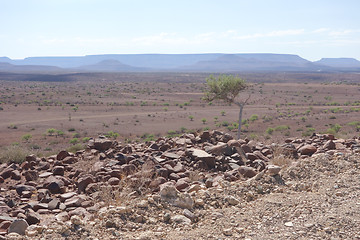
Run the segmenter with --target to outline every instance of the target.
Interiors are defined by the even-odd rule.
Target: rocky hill
[[[1,196],[0,201],[0,239],[245,239],[360,239],[360,138],[336,139],[331,135],[314,135],[309,139],[287,139],[285,143],[268,145],[248,140],[234,140],[230,135],[217,131],[206,131],[173,138],[160,138],[155,142],[125,144],[102,137],[90,140],[87,148],[74,154],[64,150],[53,156],[40,158],[30,154],[23,163],[4,163],[0,165]]]

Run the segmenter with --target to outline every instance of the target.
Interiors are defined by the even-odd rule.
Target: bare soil
[[[221,102],[207,103],[201,100],[206,86],[204,76],[190,75],[184,83],[184,76],[176,83],[176,77],[171,75],[168,79],[159,73],[160,82],[129,81],[130,76],[118,81],[105,80],[58,82],[45,82],[1,81],[0,98],[1,105],[0,116],[0,146],[5,147],[14,144],[24,146],[35,152],[49,155],[69,146],[69,141],[76,137],[81,144],[84,137],[93,137],[113,131],[119,134],[118,140],[126,141],[134,140],[142,141],[149,136],[160,136],[202,129],[220,129],[234,135],[236,131],[236,124],[238,117],[238,110],[236,106],[228,106]],[[251,87],[241,95],[240,99],[251,95],[249,103],[244,110],[243,119],[250,119],[252,115],[257,115],[257,120],[247,122],[243,127],[242,138],[249,138],[264,141],[271,138],[272,141],[293,137],[310,135],[314,132],[325,132],[335,124],[340,124],[341,128],[337,135],[346,138],[352,137],[356,131],[356,125],[347,125],[360,119],[360,88],[358,84],[342,82],[309,82],[303,83],[252,83]],[[63,132],[60,136],[46,134],[49,127]],[[275,128],[271,135],[265,131],[269,128]],[[31,139],[23,140],[25,134],[31,135]]]

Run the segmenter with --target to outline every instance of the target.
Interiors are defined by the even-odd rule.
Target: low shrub
[[[24,148],[18,145],[13,145],[4,148],[0,150],[0,162],[3,163],[13,162],[16,163],[21,163],[25,161],[26,156],[30,154],[30,152]]]
[[[267,127],[266,133],[270,135],[274,132],[274,128],[269,127],[268,129]]]
[[[76,152],[84,149],[85,147],[81,144],[76,144],[72,146],[67,149],[68,152],[76,153]]]

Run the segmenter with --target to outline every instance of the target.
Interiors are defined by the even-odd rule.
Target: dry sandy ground
[[[16,143],[31,149],[35,146],[35,151],[53,153],[68,146],[75,132],[80,143],[83,137],[94,137],[111,131],[119,133],[119,139],[140,140],[145,133],[157,136],[168,134],[168,131],[178,132],[195,129],[221,129],[235,135],[236,129],[232,130],[223,125],[235,123],[238,117],[238,109],[234,106],[229,106],[215,102],[211,105],[201,100],[205,83],[123,82],[80,82],[58,83],[23,82],[2,82],[0,91],[1,110],[0,115],[0,146],[4,147]],[[360,88],[357,84],[285,83],[254,83],[242,96],[251,95],[249,104],[245,107],[243,119],[247,119],[254,115],[258,115],[258,120],[248,122],[248,126],[244,126],[243,138],[247,137],[264,141],[270,137],[274,140],[283,139],[289,137],[300,136],[308,131],[323,132],[338,122],[342,127],[339,134],[347,138],[354,134],[356,126],[347,126],[349,122],[360,120],[359,92]],[[289,129],[275,131],[271,136],[265,132],[268,127],[274,128],[285,124]],[[63,137],[49,136],[46,132],[50,127],[63,132]],[[33,137],[27,142],[21,138],[27,133]],[[191,122],[189,115],[194,117]],[[336,113],[331,113],[337,109]]]

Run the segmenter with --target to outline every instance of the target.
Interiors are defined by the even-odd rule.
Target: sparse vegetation
[[[272,135],[274,131],[274,130],[275,129],[270,127],[266,129],[266,133],[270,135]]]
[[[79,143],[79,139],[78,138],[74,138],[70,140],[69,143],[74,145]]]
[[[141,79],[133,82],[122,82],[115,80],[104,82],[91,80],[87,81],[78,81],[65,84],[54,82],[7,82],[6,88],[0,92],[0,106],[5,110],[0,113],[5,127],[0,130],[2,138],[0,144],[4,146],[17,142],[28,148],[34,148],[38,152],[44,151],[51,145],[52,153],[67,146],[72,138],[76,138],[82,143],[84,137],[102,134],[111,138],[144,141],[139,137],[151,127],[153,135],[157,137],[168,135],[167,131],[183,126],[187,129],[203,130],[204,128],[225,131],[235,137],[238,124],[233,122],[238,115],[226,101],[210,101],[208,106],[195,95],[208,89],[202,80],[207,77],[205,73],[192,75],[185,78],[181,74],[167,75],[168,82],[155,82],[158,75],[154,73],[151,80],[148,75],[143,79],[144,75],[130,74],[135,78]],[[358,84],[351,84],[337,81],[331,74],[326,75],[326,82],[319,84],[313,84],[310,80],[307,84],[285,83],[268,83],[272,75],[264,74],[255,78],[250,74],[241,75],[251,82],[261,77],[266,83],[256,84],[248,89],[254,100],[248,104],[249,112],[244,107],[244,116],[241,122],[242,130],[248,138],[253,134],[259,139],[268,138],[298,137],[301,133],[310,137],[314,128],[320,133],[337,130],[331,127],[337,123],[342,127],[336,135],[343,137],[353,135],[360,129],[360,125],[355,122],[359,119],[360,101],[354,97],[358,96]],[[38,108],[42,109],[30,119],[24,116],[24,112],[32,112]],[[113,136],[107,133],[111,131],[118,132],[119,136]],[[267,128],[273,128],[272,136],[266,132]],[[22,139],[23,134],[31,134],[31,138]],[[191,131],[178,129],[177,134]],[[20,106],[23,111],[15,110],[15,106]],[[186,82],[190,79],[195,79],[194,83]],[[163,111],[163,107],[169,107],[168,111]],[[75,114],[73,108],[79,107]],[[342,91],[334,92],[341,87]],[[179,108],[170,109],[173,105]],[[342,79],[347,74],[341,74]],[[52,122],[47,122],[48,117]]]
[[[234,77],[233,75],[221,75],[216,78],[211,74],[206,80],[208,89],[205,93],[204,99],[209,102],[211,102],[214,100],[221,100],[229,104],[236,104],[240,109],[239,113],[238,126],[238,130],[237,139],[239,139],[240,135],[242,119],[242,114],[244,105],[246,104],[250,97],[250,96],[246,99],[242,101],[237,101],[236,99],[240,93],[245,90],[248,86],[245,80],[238,77]]]
[[[13,162],[16,163],[21,163],[24,161],[25,161],[26,156],[30,154],[30,152],[25,148],[18,145],[13,145],[4,148],[0,150],[0,162],[3,163]]]
[[[251,115],[252,116],[248,119],[252,122],[253,122],[259,119],[259,116],[256,114],[255,114]]]
[[[32,137],[32,135],[28,133],[29,134],[25,134],[22,136],[22,140],[26,142],[30,142],[29,141]]]

